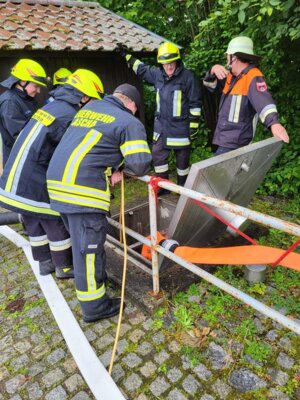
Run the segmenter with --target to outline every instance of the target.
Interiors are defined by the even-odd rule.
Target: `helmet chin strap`
[[[232,74],[232,68],[233,56],[234,55],[230,54],[230,61],[228,65],[228,69],[231,74]]]
[[[18,83],[18,84],[23,90],[27,95],[28,97],[28,94],[26,88],[30,82],[28,81],[25,82],[25,84],[22,84],[20,80]]]

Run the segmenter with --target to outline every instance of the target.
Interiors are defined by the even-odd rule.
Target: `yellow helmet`
[[[67,79],[72,73],[71,71],[66,68],[62,68],[64,67],[60,68],[53,74],[53,85],[61,85],[66,83]]]
[[[84,94],[90,97],[94,98],[101,99],[104,93],[103,85],[100,79],[96,74],[91,71],[84,69],[78,69],[72,74],[67,78],[66,84],[70,85],[77,89]]]
[[[180,52],[178,47],[173,44],[169,42],[165,42],[159,47],[157,57],[157,62],[161,64],[164,64],[172,62],[176,60],[180,59]]]
[[[11,70],[11,75],[23,81],[32,82],[36,83],[42,86],[46,86],[47,82],[47,78],[46,73],[43,67],[37,62],[30,59],[20,59]]]

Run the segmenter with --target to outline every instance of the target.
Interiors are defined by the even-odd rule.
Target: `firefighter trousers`
[[[84,214],[62,214],[62,218],[70,234],[72,242],[73,263],[74,269],[76,293],[78,299],[84,315],[97,315],[99,312],[98,307],[101,307],[101,302],[106,299],[105,292],[105,285],[104,281],[106,277],[105,267],[106,259],[104,245],[106,238],[108,223],[105,214],[97,213],[86,213]]]
[[[72,258],[71,241],[69,233],[67,231],[61,218],[53,219],[46,219],[26,215],[22,215],[22,219],[28,235],[32,251],[33,258],[37,261],[41,261],[52,260],[55,267],[68,267],[72,266]]]
[[[168,160],[170,153],[173,149],[166,148],[164,146],[164,139],[160,137],[153,145],[152,150],[152,155],[155,173],[156,175],[161,177],[165,179],[169,179],[169,167]],[[177,184],[183,186],[184,186],[186,180],[189,172],[190,147],[186,148],[180,149],[174,149],[176,159],[177,175]]]

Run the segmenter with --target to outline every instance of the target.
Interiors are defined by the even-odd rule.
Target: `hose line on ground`
[[[125,217],[124,210],[125,206],[124,193],[124,175],[122,172],[121,187],[121,193],[120,216],[120,220],[122,227],[122,236],[124,248],[123,274],[122,278],[121,299],[120,310],[117,327],[115,339],[109,368],[109,374],[111,375],[114,362],[115,355],[118,342],[119,338],[121,324],[123,312],[124,305],[125,287],[126,283],[127,261],[127,247],[125,229]]]

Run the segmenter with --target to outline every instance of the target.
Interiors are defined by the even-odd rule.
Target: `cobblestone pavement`
[[[239,343],[231,343],[228,333],[221,331],[215,331],[206,344],[201,362],[193,366],[192,360],[183,354],[177,335],[169,336],[153,325],[153,319],[142,312],[133,303],[127,302],[113,373],[113,378],[123,392],[126,399],[135,400],[150,400],[155,399],[178,400],[194,399],[201,400],[227,400],[258,399],[291,400],[300,399],[300,390],[295,388],[300,375],[299,364],[299,350],[297,346],[296,335],[258,314],[255,318],[255,324],[265,337],[265,343],[272,348],[272,364],[265,365],[254,360],[249,356],[243,367],[235,368],[237,360],[244,356],[241,351]],[[94,398],[82,377],[67,347],[22,251],[0,235],[0,365],[0,399],[88,400]],[[74,294],[73,280],[58,281],[59,286],[93,348],[106,368],[109,364],[114,339],[117,317],[87,325],[82,321],[78,302]]]

